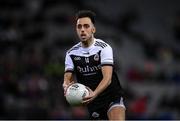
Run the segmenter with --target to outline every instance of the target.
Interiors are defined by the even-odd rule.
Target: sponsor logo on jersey
[[[89,67],[91,66],[86,65],[88,66],[83,67],[77,66],[77,70],[81,73],[86,73],[93,72],[97,71],[101,69],[101,65],[95,66]]]
[[[74,60],[78,61],[76,60],[81,60],[81,58],[79,57],[74,57]]]
[[[99,53],[95,54],[94,59],[95,61],[99,61],[99,55],[98,54]]]

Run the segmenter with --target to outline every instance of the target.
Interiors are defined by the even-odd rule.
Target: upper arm
[[[107,46],[106,47],[102,49],[101,54],[101,63],[102,67],[104,65],[113,65],[114,62],[113,57],[113,50],[112,49],[109,45]]]
[[[73,75],[74,65],[72,60],[69,54],[67,53],[66,52],[65,63],[65,68],[64,79],[64,83],[67,84],[68,84],[73,81]]]
[[[108,45],[108,46],[102,49],[101,54],[101,63],[102,69],[103,79],[108,80],[110,82],[112,77],[113,67],[114,60],[113,59],[113,52],[112,48]]]
[[[65,59],[65,72],[72,72],[74,69],[74,65],[72,60],[69,54],[67,52]]]

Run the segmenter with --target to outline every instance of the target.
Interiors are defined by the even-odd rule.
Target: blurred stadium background
[[[180,41],[180,0],[0,0],[0,119],[84,119],[88,116],[86,108],[80,107],[70,107],[65,100],[63,96],[62,84],[64,69],[64,61],[65,51],[78,41],[75,31],[74,24],[74,15],[78,10],[85,9],[94,10],[97,14],[97,21],[96,25],[97,29],[96,37],[104,40],[111,44],[117,57],[117,67],[122,84],[125,90],[125,97],[127,110],[126,119],[165,119],[169,120],[180,119]]]

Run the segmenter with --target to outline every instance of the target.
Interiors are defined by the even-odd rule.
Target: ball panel
[[[73,83],[75,84],[70,85],[67,90],[66,95],[66,99],[69,104],[74,106],[77,105],[81,105],[82,103],[83,96],[84,97],[89,95],[89,92],[86,87],[82,84],[78,83]]]

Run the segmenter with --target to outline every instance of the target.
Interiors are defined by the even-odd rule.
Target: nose
[[[81,32],[84,33],[84,28],[82,26]]]
[[[83,26],[81,29],[81,31],[84,31],[85,30]]]

